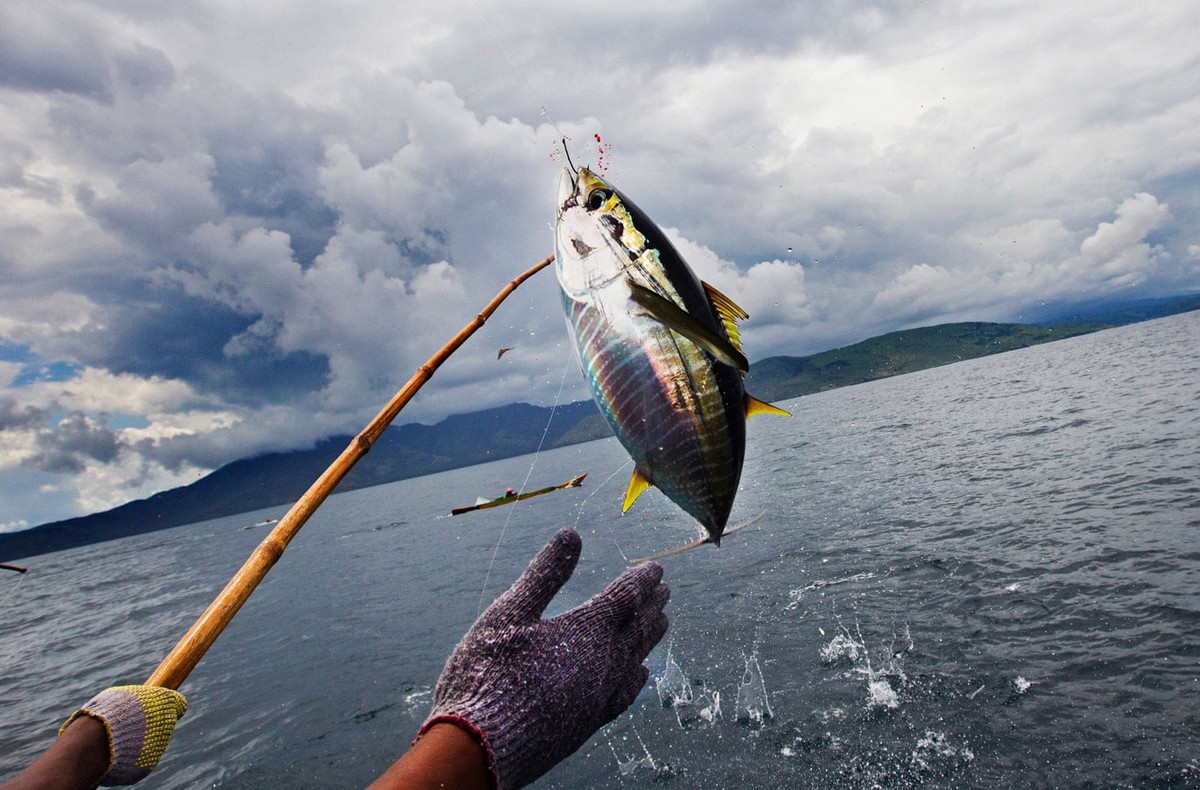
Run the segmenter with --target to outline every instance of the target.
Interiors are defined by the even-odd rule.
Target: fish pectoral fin
[[[721,362],[744,372],[749,371],[749,364],[745,356],[728,340],[700,323],[683,309],[668,299],[631,280],[628,284],[632,300],[656,320],[695,343]]]
[[[628,485],[622,509],[622,513],[626,513],[636,500],[652,483],[636,467]]]
[[[784,416],[792,416],[790,412],[755,398],[747,393],[745,396],[745,415],[747,418],[762,414],[770,414]]]

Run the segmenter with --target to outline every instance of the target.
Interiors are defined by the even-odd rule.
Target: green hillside
[[[1075,336],[1107,328],[1106,324],[1071,324],[1050,327],[1024,324],[965,322],[898,331],[866,340],[849,346],[804,357],[770,357],[754,363],[746,379],[746,388],[759,399],[780,400],[856,384]]]

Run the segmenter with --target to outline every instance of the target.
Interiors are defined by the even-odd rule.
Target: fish
[[[651,218],[605,179],[584,166],[577,171],[564,167],[559,180],[555,224],[556,270],[567,324],[594,400],[635,465],[622,506],[623,514],[652,485],[702,525],[712,543],[718,547],[734,503],[745,455],[746,417],[759,414],[789,415],[786,411],[746,394],[742,382],[750,366],[741,348],[737,322],[749,318],[745,311],[713,286],[700,280]]]

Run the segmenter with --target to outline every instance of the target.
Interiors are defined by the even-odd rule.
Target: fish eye
[[[604,205],[612,195],[611,191],[603,189],[596,189],[589,194],[586,205],[587,211],[596,211]]]

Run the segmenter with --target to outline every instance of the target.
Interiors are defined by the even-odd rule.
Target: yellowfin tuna
[[[623,503],[625,511],[648,486],[655,486],[703,525],[715,545],[720,543],[736,494],[744,458],[745,417],[758,413],[788,413],[745,394],[741,380],[750,367],[741,349],[736,323],[748,314],[713,287],[699,280],[653,221],[604,179],[584,167],[575,174],[565,168],[560,179],[556,221],[556,273],[561,287],[566,318],[596,402],[636,466]]]

